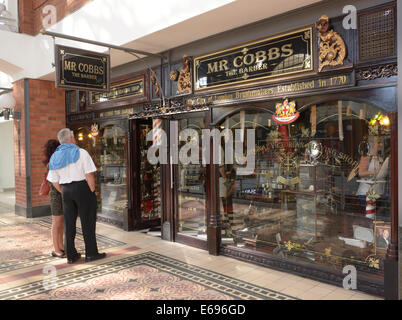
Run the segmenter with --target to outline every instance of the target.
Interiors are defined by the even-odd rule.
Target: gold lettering
[[[207,72],[208,74],[218,72],[218,62],[214,62],[213,65],[210,63],[208,65],[208,72]]]
[[[293,55],[294,51],[292,48],[292,44],[286,44],[284,45],[283,45],[281,49],[282,51],[282,56],[280,57],[288,57]]]
[[[244,56],[243,60],[244,64],[248,66],[249,65],[253,64],[255,62],[255,58],[253,54],[248,54]]]
[[[65,61],[64,65],[64,69],[70,71],[72,71],[76,72],[76,62],[66,61]]]
[[[268,57],[268,59],[269,61],[278,59],[278,57],[279,59],[281,55],[280,53],[280,49],[276,47],[269,49],[268,54],[269,59]]]
[[[242,66],[243,65],[242,56],[238,56],[234,59],[233,63],[236,68],[238,68]],[[240,62],[238,63],[237,61],[239,60]]]
[[[229,67],[227,66],[228,62],[227,60],[221,60],[219,64],[219,71],[221,71],[225,70],[225,71],[229,70]]]
[[[267,60],[267,56],[265,51],[258,51],[257,53],[256,51],[255,58],[255,62],[258,63],[262,63],[266,61]]]

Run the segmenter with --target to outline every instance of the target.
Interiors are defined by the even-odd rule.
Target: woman
[[[64,229],[63,218],[62,199],[61,195],[54,187],[51,183],[49,183],[50,189],[49,195],[50,197],[50,204],[52,216],[52,225],[51,232],[54,249],[55,250],[51,252],[53,257],[65,258],[66,256],[64,250]],[[51,139],[45,144],[44,149],[45,160],[43,162],[48,168],[49,162],[51,157],[56,150],[60,143],[56,140]]]

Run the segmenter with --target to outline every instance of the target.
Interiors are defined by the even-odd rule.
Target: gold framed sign
[[[311,71],[314,71],[313,60],[313,27],[309,26],[298,30],[221,51],[198,57],[194,59],[194,82],[196,91],[205,90],[218,87],[293,74]]]
[[[143,96],[144,94],[144,78],[126,82],[112,85],[110,91],[106,93],[96,92],[90,92],[90,105],[96,104],[123,99],[127,99],[132,97]]]
[[[76,89],[84,91],[90,91],[109,92],[110,88],[110,55],[69,47],[59,45],[55,45],[56,77],[56,88]]]

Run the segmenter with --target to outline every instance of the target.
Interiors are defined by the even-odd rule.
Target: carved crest
[[[344,61],[346,57],[347,51],[345,43],[342,37],[337,33],[330,27],[330,20],[327,15],[320,16],[320,18],[316,26],[319,33],[319,45],[320,49],[319,56],[320,65],[318,71],[321,72],[325,67],[330,66],[332,67],[344,65]]]
[[[275,121],[280,124],[289,124],[293,122],[298,119],[300,113],[296,111],[296,103],[295,101],[289,102],[289,100],[285,99],[283,103],[280,103],[276,104],[276,113],[273,117],[274,121]]]
[[[99,133],[99,129],[98,124],[92,124],[91,127],[91,135],[94,137],[98,136]]]
[[[191,94],[192,90],[191,76],[190,73],[190,58],[186,55],[183,56],[182,65],[182,69],[180,72],[178,80],[178,89],[180,93],[187,93]]]

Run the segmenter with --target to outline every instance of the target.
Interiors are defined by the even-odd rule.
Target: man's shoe
[[[98,253],[97,255],[89,256],[86,257],[85,261],[87,262],[91,262],[97,260],[102,259],[106,257],[106,253]]]
[[[76,255],[71,259],[67,259],[68,264],[72,264],[79,260],[81,258],[81,254],[80,253],[76,253]]]

